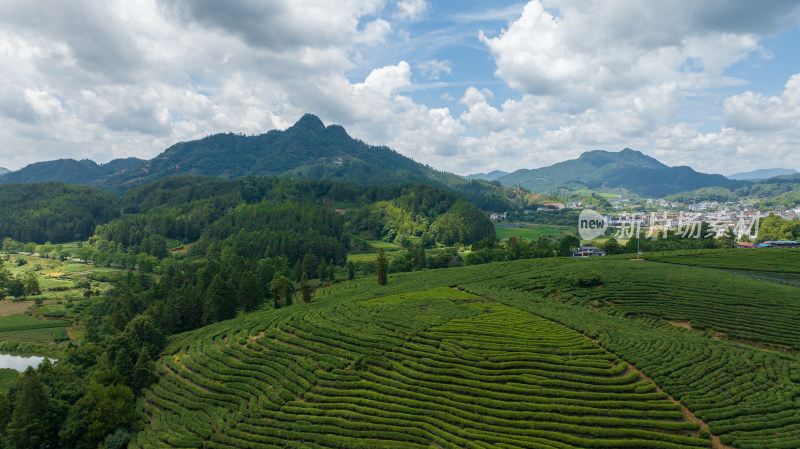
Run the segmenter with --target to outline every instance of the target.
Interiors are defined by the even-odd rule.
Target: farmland
[[[87,295],[98,295],[111,289],[111,283],[90,280],[96,274],[118,271],[111,268],[101,268],[88,264],[68,260],[64,261],[27,254],[5,254],[4,259],[4,267],[15,277],[20,277],[28,273],[34,273],[42,293],[21,298],[0,300],[0,347],[7,350],[42,353],[48,355],[57,355],[66,342],[77,333],[72,327],[73,307],[82,302]]]
[[[520,225],[516,228],[506,224],[495,224],[495,231],[497,238],[501,240],[507,240],[512,237],[517,237],[518,239],[535,240],[540,237],[560,237],[570,233],[574,233],[574,227],[547,225]]]
[[[734,279],[725,271],[641,261],[606,259],[586,260],[558,259],[521,261],[392,275],[388,286],[378,287],[370,277],[319,289],[313,302],[282,309],[259,311],[174,337],[157,363],[158,382],[143,394],[140,431],[135,442],[140,447],[617,447],[679,448],[687,447],[795,448],[800,437],[800,360],[797,356],[800,294],[796,288],[744,277]]]
[[[800,274],[800,249],[792,248],[767,248],[758,250],[736,249],[694,250],[646,254],[645,258],[649,260],[678,264],[706,267],[752,271]]]
[[[153,431],[140,433],[138,445],[189,447],[218,447],[237,446],[284,447],[287,441],[303,442],[308,447],[480,447],[495,445],[506,447],[585,447],[601,442],[606,447],[651,447],[674,448],[709,447],[709,439],[699,438],[699,425],[685,419],[678,405],[618,358],[576,332],[515,308],[443,287],[429,291],[306,307],[293,313],[271,313],[246,319],[248,331],[233,330],[224,325],[202,330],[203,337],[177,340],[158,368],[162,380],[145,395],[145,410]],[[408,322],[409,311],[421,319]]]

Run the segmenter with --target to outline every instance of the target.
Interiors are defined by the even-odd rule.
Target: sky
[[[637,149],[669,165],[688,165],[702,172],[727,174],[761,168],[800,168],[800,2],[778,0],[673,0],[661,2],[638,0],[429,1],[425,0],[134,0],[3,0],[0,4],[0,166],[15,170],[33,162],[63,158],[90,159],[103,163],[122,157],[152,158],[173,144],[225,131],[252,135],[289,127],[305,113],[317,114],[325,124],[342,124],[352,136],[374,145],[386,145],[420,162],[459,174],[541,167],[579,156],[583,151]]]

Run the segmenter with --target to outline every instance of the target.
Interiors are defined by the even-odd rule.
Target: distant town
[[[708,223],[707,232],[713,232],[713,237],[718,237],[728,233],[731,228],[741,247],[771,246],[764,243],[758,245],[749,242],[757,237],[759,221],[772,214],[787,220],[800,219],[800,207],[792,209],[780,205],[768,210],[760,210],[748,203],[734,203],[702,202],[691,204],[684,204],[663,199],[639,199],[636,204],[630,200],[621,197],[608,199],[616,212],[602,214],[609,226],[618,230],[616,237],[627,238],[635,237],[637,228],[641,238],[657,238],[669,231],[688,237],[700,232],[702,223]],[[596,209],[593,205],[579,201],[570,203],[550,202],[539,205],[534,209],[526,209],[524,213],[556,211],[569,209],[577,211],[585,209]],[[492,221],[498,222],[507,219],[507,213],[491,213],[490,217]],[[800,246],[795,242],[782,242],[794,246]],[[776,242],[776,246],[786,246],[780,244]]]

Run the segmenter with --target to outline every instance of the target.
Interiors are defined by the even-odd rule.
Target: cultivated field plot
[[[347,257],[348,261],[356,263],[369,262],[374,262],[380,250],[383,249],[387,258],[390,260],[396,255],[403,254],[405,253],[405,249],[392,243],[378,240],[368,240],[369,249],[365,251],[361,251],[349,253]]]
[[[713,331],[732,339],[742,339],[800,350],[800,288],[767,283],[743,276],[737,276],[723,271],[641,261],[595,258],[590,260],[557,259],[517,265],[513,267],[529,267],[501,281],[493,280],[495,284],[505,283],[511,288],[582,306],[605,310],[610,313],[632,316],[654,316],[669,321],[688,321],[694,329]],[[600,284],[587,288],[579,285],[582,278],[592,272],[600,274]],[[497,275],[506,275],[501,268]]]
[[[570,233],[574,233],[575,228],[566,226],[538,225],[520,225],[520,227],[513,227],[501,224],[502,225],[495,225],[495,232],[498,239],[503,240],[507,240],[512,237],[517,237],[518,239],[535,240],[540,237],[561,236],[566,235]]]
[[[26,315],[20,314],[14,314],[0,317],[0,341],[7,340],[17,340],[43,342],[48,342],[68,340],[69,338],[66,333],[65,329],[71,325],[71,321],[59,320],[44,320],[36,319]]]
[[[757,271],[800,274],[800,248],[776,248],[742,249],[736,249],[699,250],[689,251],[676,251],[660,253],[644,254],[645,259],[661,262],[717,268]]]
[[[520,309],[447,288],[372,298],[370,287],[351,292],[345,300],[346,286],[323,301],[289,308],[255,313],[178,337],[158,364],[159,382],[144,394],[143,406],[145,430],[136,435],[138,447],[472,448],[568,448],[591,447],[622,448],[679,448],[710,447],[710,440],[699,437],[699,425],[685,419],[678,405],[618,358],[579,333]]]

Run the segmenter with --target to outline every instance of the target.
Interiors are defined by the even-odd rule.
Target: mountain
[[[717,186],[734,188],[743,185],[742,182],[730,180],[724,176],[700,173],[686,166],[670,167],[649,156],[628,148],[618,152],[610,152],[599,150],[586,152],[576,159],[568,160],[546,167],[531,170],[521,169],[500,178],[501,185],[512,186],[518,185],[538,193],[549,193],[562,188],[573,190],[584,188],[623,188],[646,197],[661,197],[671,194],[703,187]]]
[[[509,172],[499,170],[495,170],[488,173],[481,173],[471,174],[464,177],[467,179],[479,179],[489,181],[495,181],[509,174]]]
[[[4,175],[5,174],[10,172],[11,170],[8,169],[3,167],[0,167],[0,176]]]
[[[796,170],[783,168],[773,168],[771,169],[758,169],[753,171],[736,173],[728,176],[726,177],[733,180],[757,180],[770,178],[778,176],[789,175],[800,173]]]
[[[335,180],[359,184],[390,185],[405,185],[411,183],[421,183],[457,192],[481,208],[488,210],[506,210],[509,206],[507,189],[479,180],[468,180],[458,175],[439,171],[415,161],[385,146],[372,146],[349,136],[344,128],[338,125],[325,126],[319,118],[311,114],[307,114],[285,131],[273,130],[261,135],[249,136],[231,133],[217,134],[193,141],[177,143],[149,161],[135,159],[117,160],[101,165],[88,160],[77,161],[69,159],[36,163],[0,178],[0,182],[22,182],[26,183],[55,180],[94,186],[106,191],[118,193],[168,176],[185,174],[214,176],[226,179],[248,175],[286,177],[310,180],[319,179]]]
[[[78,161],[73,159],[63,159],[33,163],[17,171],[7,173],[0,178],[0,183],[30,183],[50,181],[59,181],[74,184],[97,186],[101,185],[104,179],[114,174],[123,173],[128,170],[141,167],[146,161],[136,158],[115,159],[105,164],[98,164],[93,161],[86,159]]]

